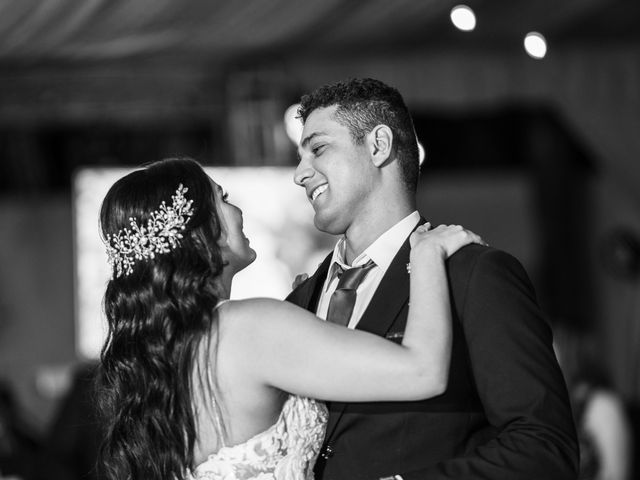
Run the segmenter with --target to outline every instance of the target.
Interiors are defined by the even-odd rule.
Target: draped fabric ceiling
[[[230,59],[242,54],[284,49],[291,53],[300,46],[330,52],[372,46],[410,46],[427,48],[466,42],[449,24],[448,12],[457,2],[438,0],[304,0],[188,0],[3,0],[0,4],[0,60],[100,61],[165,54],[194,55],[219,60]],[[509,48],[504,40],[519,40],[525,31],[538,30],[556,42],[616,42],[640,39],[640,28],[636,25],[640,12],[639,3],[626,0],[540,0],[536,1],[496,0],[489,2],[470,0],[468,4],[478,13],[478,27],[471,41],[477,45]]]
[[[80,118],[111,111],[123,116],[144,104],[152,116],[165,109],[201,114],[212,111],[221,101],[220,80],[238,65],[275,64],[304,89],[325,81],[352,75],[371,75],[393,83],[404,93],[410,105],[435,105],[453,108],[518,100],[544,102],[557,107],[610,171],[627,185],[640,184],[640,169],[636,167],[640,146],[636,139],[640,126],[640,2],[625,0],[517,0],[467,1],[477,14],[478,26],[474,32],[464,33],[453,28],[447,14],[457,2],[448,0],[189,0],[1,0],[0,5],[0,123]],[[549,56],[540,62],[528,58],[522,50],[522,35],[531,30],[541,31],[549,42]]]

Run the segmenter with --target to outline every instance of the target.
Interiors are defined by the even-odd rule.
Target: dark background
[[[502,0],[466,2],[474,9],[479,23],[473,32],[458,32],[449,21],[450,1],[256,0],[232,1],[52,0],[7,0],[0,8],[0,379],[14,398],[16,412],[36,438],[48,432],[73,373],[84,360],[75,351],[74,297],[71,186],[74,171],[85,166],[133,166],[172,155],[190,155],[206,165],[295,166],[294,147],[284,135],[282,114],[301,94],[326,82],[354,76],[373,76],[399,88],[414,116],[417,133],[427,152],[419,194],[421,210],[436,223],[461,223],[481,233],[491,244],[515,254],[527,268],[551,322],[572,324],[598,333],[602,364],[633,415],[640,398],[640,286],[640,27],[640,3],[626,0]],[[534,30],[544,34],[550,47],[544,60],[531,59],[522,48],[523,35]]]

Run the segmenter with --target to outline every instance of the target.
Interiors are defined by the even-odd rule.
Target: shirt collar
[[[401,220],[382,234],[354,260],[351,266],[357,266],[365,264],[370,258],[385,273],[399,249],[421,219],[417,209]],[[344,260],[345,256],[346,242],[343,236],[337,243],[334,249],[329,274],[330,280],[336,274],[337,264],[339,264],[344,268],[351,267]]]

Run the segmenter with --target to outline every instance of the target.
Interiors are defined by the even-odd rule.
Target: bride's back
[[[257,374],[256,356],[251,355],[246,326],[268,321],[254,302],[248,301],[227,302],[217,309],[216,335],[208,337],[209,343],[201,346],[211,374],[206,377],[216,381],[215,395],[207,395],[206,389],[195,389],[197,439],[194,448],[194,467],[190,479],[233,480],[248,478],[289,478],[297,480],[309,480],[313,478],[313,466],[323,440],[328,413],[324,404],[271,387]],[[214,397],[218,403],[218,418],[211,403]]]
[[[247,374],[248,365],[242,342],[242,333],[236,330],[233,320],[234,310],[246,308],[243,301],[226,302],[217,308],[216,334],[212,335],[201,345],[203,361],[209,362],[203,367],[202,363],[195,367],[193,385],[197,439],[194,451],[194,463],[199,464],[222,447],[237,445],[246,441],[271,427],[277,420],[288,395],[284,392],[266,385],[258,379]]]

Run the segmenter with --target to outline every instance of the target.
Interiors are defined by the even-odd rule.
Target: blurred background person
[[[99,474],[98,453],[103,436],[97,416],[97,397],[95,391],[96,362],[85,362],[72,369],[70,388],[64,395],[48,431],[43,437],[41,451],[35,464],[34,480],[97,480],[101,478]]]
[[[0,382],[0,480],[30,480],[33,474],[40,445],[37,435],[28,426],[23,419],[16,404],[13,393],[8,385],[4,382]]]
[[[603,349],[594,333],[586,329],[567,324],[559,324],[554,329],[554,347],[568,386],[580,445],[580,480],[631,480],[633,456],[633,440],[627,408],[624,401],[612,386],[603,358]]]

